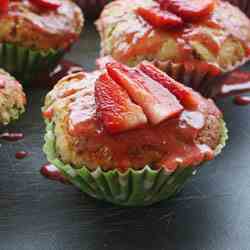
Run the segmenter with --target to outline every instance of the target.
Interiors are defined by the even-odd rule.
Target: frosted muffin
[[[0,66],[4,68],[19,79],[24,80],[29,79],[38,72],[49,69],[56,65],[58,61],[78,38],[83,26],[83,17],[80,9],[76,4],[69,0],[58,0],[54,1],[44,0],[29,0],[15,1],[11,0],[6,2],[5,8],[0,7],[0,22],[1,26],[0,33]]]
[[[175,194],[198,167],[207,160],[211,160],[221,151],[227,137],[226,129],[221,113],[212,101],[203,97],[189,88],[175,81],[151,64],[144,62],[136,68],[130,68],[118,63],[108,64],[106,70],[89,73],[79,73],[68,76],[59,81],[52,91],[47,95],[43,112],[47,125],[44,150],[49,161],[57,167],[69,180],[83,191],[94,197],[122,205],[132,206],[137,205],[147,205],[170,197]]]
[[[170,0],[162,0],[161,3],[151,0],[137,0],[133,1],[125,0],[116,0],[106,6],[96,24],[101,37],[101,56],[109,55],[118,61],[133,66],[146,59],[150,61],[176,79],[190,85],[192,82],[192,87],[201,91],[207,89],[209,80],[233,69],[247,61],[249,58],[250,34],[250,21],[239,9],[226,2],[211,0],[202,1]]]
[[[26,103],[26,98],[21,85],[11,76],[7,73],[4,70],[0,69],[0,125],[6,125],[12,121],[18,119],[20,115],[24,112]]]

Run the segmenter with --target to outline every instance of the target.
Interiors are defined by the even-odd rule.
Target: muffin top
[[[250,20],[239,9],[226,2],[215,0],[196,1],[197,5],[201,3],[201,11],[196,13],[195,19],[190,14],[193,10],[188,9],[189,1],[165,0],[160,1],[146,0],[137,0],[133,1],[125,0],[116,0],[106,6],[96,24],[102,39],[102,55],[111,55],[117,60],[132,66],[145,59],[150,60],[180,62],[204,62],[214,65],[220,70],[225,71],[242,63],[249,57],[250,39]],[[186,3],[185,12],[180,7],[173,5],[180,2]],[[164,8],[157,2],[168,3],[168,7]]]
[[[198,165],[202,162],[213,158],[216,148],[220,142],[222,126],[221,125],[222,115],[213,102],[202,97],[191,89],[175,81],[147,62],[143,62],[136,68],[132,69],[118,63],[108,64],[106,70],[89,73],[79,73],[63,78],[46,97],[43,114],[46,119],[53,123],[53,130],[57,155],[66,164],[72,164],[75,168],[85,166],[92,170],[101,166],[104,170],[117,169],[125,172],[128,168],[141,169],[148,164],[156,169],[164,167],[169,171],[174,171],[178,166],[185,167]]]
[[[8,7],[5,12],[0,10],[0,42],[14,43],[26,47],[39,50],[60,49],[67,49],[79,36],[83,26],[83,17],[80,9],[76,4],[69,0],[57,0],[58,4],[52,7],[38,5],[39,1],[25,0],[18,1],[10,0]]]
[[[23,112],[26,104],[26,98],[21,85],[11,76],[6,72],[4,70],[0,69],[0,124],[4,124],[4,125],[8,124],[11,120],[18,118],[19,114]]]

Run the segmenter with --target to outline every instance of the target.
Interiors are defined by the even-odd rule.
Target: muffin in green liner
[[[50,163],[57,167],[68,180],[82,191],[95,198],[113,203],[118,205],[129,206],[144,206],[152,204],[171,197],[181,190],[185,183],[196,171],[197,167],[193,167],[179,168],[174,172],[170,174],[163,169],[157,170],[152,169],[149,165],[140,170],[136,170],[130,169],[123,173],[117,170],[103,171],[100,167],[93,171],[90,171],[87,167],[83,166],[79,168],[66,164],[59,159],[55,147],[55,137],[53,131],[53,123],[47,122],[47,131],[45,137],[44,151]],[[227,129],[223,120],[221,123],[221,136],[220,143],[216,150],[216,155],[219,154],[225,145],[228,138]]]
[[[4,70],[0,69],[0,125],[6,125],[10,123],[10,122],[18,119],[21,114],[25,111],[26,99],[25,94],[23,91],[22,87],[15,79],[15,78],[10,75],[6,72]]]
[[[89,73],[77,73],[66,77],[59,81],[52,91],[47,95],[43,112],[47,125],[44,150],[49,161],[56,166],[69,181],[86,193],[95,198],[126,206],[140,206],[149,205],[172,196],[178,192],[186,181],[202,163],[212,159],[220,153],[225,144],[227,137],[227,130],[221,114],[211,99],[206,99],[191,89],[177,82],[149,63],[144,62],[136,68],[130,68],[118,63],[108,64],[106,69]],[[134,85],[139,83],[136,89],[132,90]],[[141,100],[135,93],[139,93],[139,97],[144,96]],[[146,87],[141,89],[140,85]]]
[[[221,1],[214,1],[213,9],[210,10],[209,15],[203,15],[203,19],[193,20],[182,17],[182,13],[176,14],[176,12],[170,13],[175,15],[175,26],[169,26],[166,18],[162,25],[160,22],[161,18],[156,19],[158,14],[168,18],[170,10],[165,10],[157,1],[149,0],[137,0],[133,1],[125,0],[117,0],[106,5],[99,18],[96,23],[97,28],[101,37],[101,56],[112,56],[115,60],[133,67],[144,60],[151,61],[158,67],[177,80],[191,87],[205,95],[209,94],[208,87],[212,88],[216,79],[228,72],[229,72],[243,64],[249,60],[250,36],[250,22],[246,15],[236,7],[227,2]],[[154,20],[159,20],[159,23],[155,23]],[[186,4],[188,7],[188,0]],[[190,2],[190,9],[192,5]],[[178,27],[178,20],[180,23]]]
[[[14,1],[10,0],[8,7],[7,13],[0,13],[0,23],[2,28],[0,30],[0,66],[15,76],[25,84],[36,77],[37,73],[50,70],[55,66],[67,51],[79,37],[82,29],[84,20],[80,9],[76,4],[69,0],[58,0],[58,6],[52,8],[39,6],[32,1]]]

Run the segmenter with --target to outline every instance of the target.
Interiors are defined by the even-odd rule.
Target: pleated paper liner
[[[17,78],[23,85],[27,85],[36,75],[37,73],[50,70],[57,64],[64,54],[63,50],[58,51],[50,50],[46,52],[41,51],[23,47],[15,44],[4,43],[0,45],[0,67],[4,69],[11,74]]]
[[[99,168],[91,172],[87,167],[75,168],[68,164],[64,164],[61,160],[57,158],[57,154],[55,151],[55,137],[53,131],[54,127],[52,123],[47,123],[47,131],[45,137],[44,151],[46,154],[49,161],[58,168],[65,177],[72,183],[81,190],[91,196],[98,199],[107,201],[118,205],[127,206],[144,206],[152,204],[171,197],[177,193],[183,186],[187,179],[189,179],[193,174],[197,167],[178,168],[174,173],[168,173],[165,169],[155,170],[146,165],[142,170],[136,170],[130,169],[126,172],[122,173],[117,170],[104,171],[100,168]],[[227,131],[225,123],[222,120],[221,140],[215,154],[219,154],[225,145],[227,138]]]
[[[94,19],[98,17],[104,7],[107,3],[111,2],[111,0],[75,0],[76,3],[80,6],[83,11],[84,15],[87,19]]]
[[[196,63],[191,62],[183,63],[177,63],[169,61],[164,61],[154,60],[152,63],[157,67],[163,71],[176,80],[184,84],[201,93],[203,96],[211,98],[216,97],[212,95],[215,93],[214,88],[217,89],[218,85],[223,77],[237,68],[243,65],[248,61],[249,61],[249,57],[246,57],[233,64],[225,70],[221,71],[212,64],[201,61],[199,61]]]
[[[223,0],[229,2],[234,5],[240,8],[242,11],[243,12],[249,17],[250,17],[250,1],[248,0]]]

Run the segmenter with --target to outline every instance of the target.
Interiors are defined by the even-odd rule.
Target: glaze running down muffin
[[[105,70],[89,73],[79,73],[63,78],[47,96],[43,110],[43,114],[47,122],[47,133],[45,137],[46,142],[44,149],[49,161],[59,168],[70,181],[92,196],[119,204],[126,205],[143,205],[150,204],[168,197],[176,192],[198,165],[208,160],[212,160],[225,144],[226,130],[221,113],[212,100],[206,99],[191,89],[177,82],[148,62],[144,62],[134,69],[118,63],[108,64]],[[143,186],[147,182],[151,183],[146,191]],[[166,191],[157,196],[160,187]],[[133,192],[138,193],[139,197],[133,197]],[[165,184],[172,179],[172,185]],[[122,185],[119,181],[123,181]]]
[[[0,69],[0,125],[6,125],[12,121],[18,119],[20,115],[24,112],[26,103],[26,98],[21,85],[11,76],[6,72],[4,70]]]
[[[144,60],[152,61],[160,68],[176,79],[188,84],[194,84],[191,86],[197,89],[209,79],[229,71],[242,64],[249,59],[250,37],[250,20],[236,7],[227,2],[223,2],[218,0],[195,1],[179,0],[163,0],[159,1],[147,0],[137,0],[133,1],[125,0],[116,0],[105,7],[99,19],[96,23],[101,39],[102,56],[110,55],[117,61],[133,66]]]
[[[5,68],[10,72],[22,78],[28,75],[34,74],[49,67],[54,66],[62,56],[78,38],[83,26],[83,17],[80,9],[76,4],[69,0],[57,0],[52,2],[48,0],[26,0],[16,1],[10,0],[5,10],[0,10],[0,41],[1,45],[0,58],[0,65]]]

